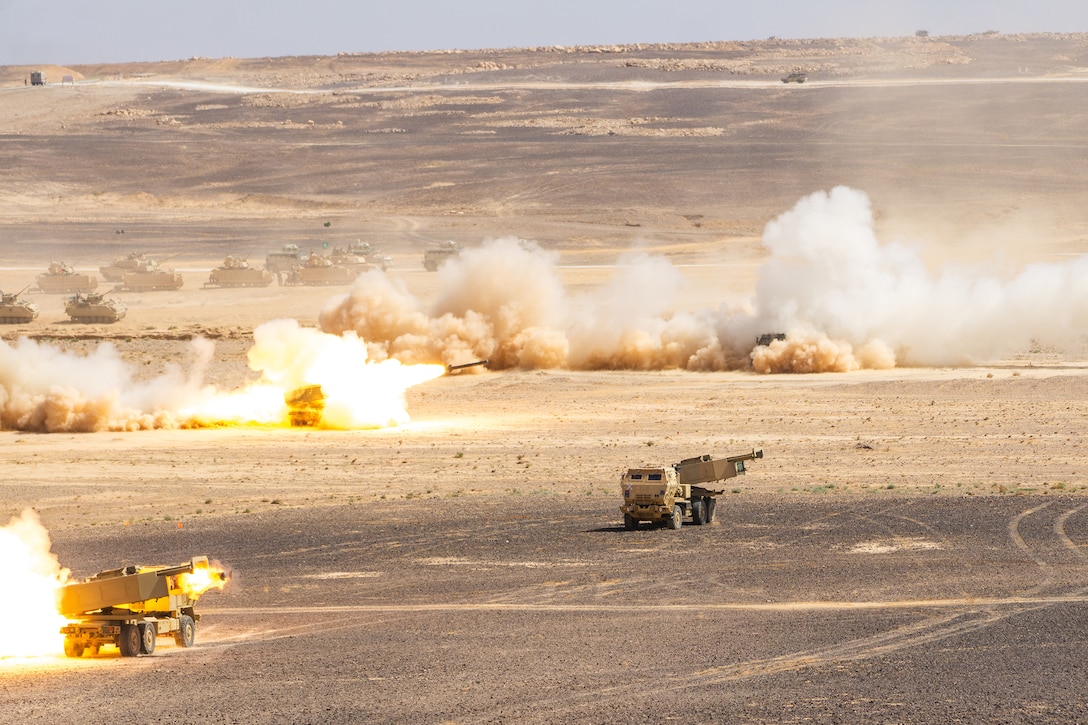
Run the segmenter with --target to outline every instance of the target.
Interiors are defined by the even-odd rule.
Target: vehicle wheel
[[[137,625],[131,624],[122,624],[118,644],[122,657],[134,657],[139,654],[141,646],[141,633]]]
[[[181,647],[190,647],[194,644],[195,638],[195,623],[191,616],[183,615],[179,619],[179,629],[174,634],[174,638],[177,645]]]
[[[626,530],[634,530],[638,528],[639,524],[639,520],[634,518],[629,514],[624,513],[624,526]]]
[[[144,623],[139,625],[140,643],[140,653],[148,655],[152,654],[155,650],[157,638],[157,625],[154,623]]]
[[[84,651],[84,645],[82,642],[70,637],[66,637],[64,641],[64,651],[66,656],[72,658],[78,658],[82,656]]]
[[[702,499],[697,499],[692,502],[692,520],[694,525],[703,525],[705,522],[705,507]]]
[[[715,522],[716,508],[716,498],[712,497],[706,497],[704,500],[704,523],[709,524]]]
[[[666,520],[666,525],[671,529],[676,530],[681,529],[683,517],[683,508],[679,505],[675,505],[673,511],[672,516]]]

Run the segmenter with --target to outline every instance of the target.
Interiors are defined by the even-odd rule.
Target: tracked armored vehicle
[[[206,556],[200,556],[178,566],[130,566],[102,572],[83,581],[62,586],[57,592],[57,609],[71,622],[59,630],[65,635],[64,650],[68,657],[79,658],[86,652],[95,655],[105,646],[116,646],[123,657],[150,655],[155,651],[159,635],[171,635],[179,647],[191,647],[195,642],[196,626],[201,617],[193,611],[197,599],[211,587],[220,587],[226,582],[227,573],[210,564]]]
[[[39,311],[38,304],[18,299],[25,290],[12,294],[0,292],[0,324],[20,324],[27,323],[37,318]]]
[[[351,284],[360,273],[346,267],[335,265],[330,258],[312,252],[305,263],[296,270],[297,274],[295,278],[298,284],[309,286],[320,286],[343,285]]]
[[[280,276],[290,272],[302,264],[302,255],[297,244],[285,244],[280,250],[269,252],[266,256],[265,269],[275,275]]]
[[[243,258],[237,259],[231,256],[227,256],[222,265],[212,270],[204,287],[264,287],[271,284],[273,275],[265,269],[258,269],[253,267]]]
[[[95,276],[75,272],[72,267],[63,262],[51,262],[47,272],[37,275],[37,290],[45,293],[56,294],[69,294],[90,292],[97,288],[99,282]]]
[[[383,255],[378,251],[368,242],[357,241],[350,244],[347,249],[348,253],[361,257],[367,264],[378,267],[384,272],[393,265],[393,260],[390,256]]]
[[[781,79],[783,83],[787,84],[790,83],[794,83],[803,84],[807,79],[807,74],[799,71],[795,71],[788,74]]]
[[[329,261],[335,266],[351,270],[355,273],[356,277],[360,274],[373,268],[373,266],[368,262],[366,257],[341,248],[334,248],[329,255]]]
[[[435,271],[444,263],[452,258],[458,257],[463,249],[456,241],[448,240],[439,245],[426,250],[424,255],[423,266],[428,271]]]
[[[147,264],[150,260],[144,253],[130,252],[124,256],[116,258],[112,264],[100,267],[99,271],[105,280],[111,282],[122,282],[126,272],[133,272],[137,270],[140,264]]]
[[[151,291],[174,290],[183,287],[183,279],[180,273],[176,273],[173,269],[160,267],[154,260],[147,260],[138,264],[137,268],[132,271],[127,271],[123,274],[121,289],[128,291]]]
[[[629,469],[621,479],[623,502],[620,509],[624,517],[624,527],[629,530],[637,529],[643,520],[678,530],[686,516],[696,525],[712,523],[715,518],[717,496],[725,493],[724,481],[746,472],[745,461],[763,458],[763,450],[754,450],[750,453],[724,458],[716,458],[709,454],[684,460],[670,466],[646,466]]]
[[[67,300],[65,310],[72,322],[88,324],[102,323],[106,324],[116,322],[123,318],[128,309],[118,301],[111,299],[105,299],[102,294],[92,293],[85,295],[80,293]]]

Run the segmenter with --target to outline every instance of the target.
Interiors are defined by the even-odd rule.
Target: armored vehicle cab
[[[646,466],[628,469],[620,481],[624,503],[620,506],[626,530],[634,530],[643,520],[665,525],[671,529],[679,529],[685,517],[690,517],[695,526],[714,522],[717,496],[725,493],[724,480],[746,473],[745,461],[763,458],[763,450],[754,450],[750,453],[724,458],[716,458],[709,454],[684,460],[670,466]]]

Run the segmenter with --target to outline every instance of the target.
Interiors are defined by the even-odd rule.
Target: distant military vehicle
[[[380,251],[375,250],[369,242],[357,241],[349,244],[347,251],[352,254],[362,257],[364,261],[385,271],[392,266],[393,261],[391,257],[381,254]]]
[[[764,333],[757,338],[757,346],[769,346],[772,342],[786,339],[786,333]]]
[[[440,265],[452,258],[458,257],[463,249],[456,241],[448,240],[438,245],[425,250],[423,265],[427,271],[436,271]]]
[[[121,289],[128,291],[148,291],[175,290],[183,287],[183,279],[180,273],[175,272],[172,268],[163,268],[154,260],[148,259],[138,263],[137,268],[131,271],[127,271],[123,274]]]
[[[289,409],[288,413],[290,424],[294,427],[314,427],[320,425],[324,411],[326,397],[320,385],[312,384],[297,388],[285,394],[284,399]]]
[[[75,272],[72,267],[63,262],[51,262],[47,272],[37,276],[37,290],[45,293],[58,294],[68,294],[89,292],[97,288],[98,281],[95,276]]]
[[[269,286],[274,276],[265,269],[258,269],[250,266],[244,258],[238,258],[228,255],[222,265],[212,270],[204,287],[260,287]]]
[[[32,86],[42,86],[46,85],[46,78],[45,74],[41,71],[32,71],[30,74],[30,82]]]
[[[347,249],[337,248],[333,248],[328,258],[331,263],[335,266],[342,267],[352,270],[356,275],[374,268],[367,260],[366,256],[357,254]]]
[[[266,257],[265,269],[273,274],[278,275],[289,272],[302,264],[302,255],[297,244],[285,244],[281,250],[269,252]]]
[[[65,311],[69,316],[72,322],[89,324],[96,323],[111,323],[116,322],[124,317],[127,311],[126,307],[116,300],[104,298],[102,294],[94,293],[86,294],[78,293],[66,302]]]
[[[292,281],[297,284],[312,286],[344,285],[352,283],[360,273],[349,268],[333,264],[332,260],[313,251],[304,264],[296,269]]]
[[[624,516],[625,529],[637,529],[642,520],[666,525],[669,529],[679,529],[685,516],[690,516],[695,526],[714,522],[717,496],[725,493],[724,480],[746,473],[745,461],[763,458],[763,450],[754,450],[749,453],[726,458],[716,458],[709,454],[684,460],[670,466],[646,466],[629,469],[620,480],[624,503],[619,507]]]
[[[142,253],[130,252],[123,256],[116,258],[112,264],[100,267],[99,271],[105,280],[111,282],[122,282],[125,273],[138,271],[142,265],[155,267],[179,255],[171,255],[160,260],[155,260]]]
[[[27,290],[25,289],[20,292],[12,294],[0,292],[0,324],[18,324],[30,322],[36,318],[40,312],[37,304],[19,299],[20,295]]]
[[[64,636],[64,651],[67,657],[80,658],[86,652],[96,655],[105,646],[116,646],[122,657],[150,655],[156,650],[158,635],[171,635],[178,647],[191,647],[195,642],[196,624],[201,618],[194,611],[195,602],[207,589],[223,586],[229,574],[209,563],[207,556],[198,556],[179,566],[128,566],[102,572],[85,580],[68,584],[57,590],[56,607],[70,622],[59,630]]]
[[[796,83],[800,84],[805,82],[807,79],[807,74],[799,71],[795,71],[788,74],[781,79],[783,83]]]

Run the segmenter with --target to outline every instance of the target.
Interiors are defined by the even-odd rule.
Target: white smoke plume
[[[167,365],[161,375],[149,381],[137,380],[133,366],[122,358],[115,346],[106,341],[85,355],[21,337],[13,345],[0,341],[0,428],[40,432],[72,432],[117,431],[176,427],[180,423],[171,412],[199,394],[204,371],[212,353],[212,344],[202,338],[193,342],[191,363],[188,374],[177,365]]]
[[[187,373],[178,365],[168,363],[161,374],[149,380],[138,379],[135,367],[123,359],[115,346],[106,341],[85,355],[23,338],[11,345],[0,341],[0,428],[40,432],[75,432],[120,431],[217,425],[279,425],[288,423],[289,412],[284,395],[300,386],[320,385],[323,393],[321,427],[349,429],[377,428],[407,423],[404,394],[407,388],[443,374],[444,369],[436,365],[403,365],[394,359],[371,363],[365,343],[352,333],[339,336],[300,326],[294,319],[266,322],[254,329],[254,344],[248,354],[250,368],[261,377],[236,391],[222,391],[201,381],[214,352],[212,343],[202,338],[192,340]]]
[[[366,340],[372,356],[411,362],[440,361],[449,365],[485,357],[493,368],[755,370],[759,372],[830,372],[901,365],[930,366],[963,365],[1024,349],[1033,341],[1056,345],[1081,334],[1088,316],[1088,256],[1064,264],[1034,264],[1012,277],[996,275],[983,268],[948,267],[932,275],[916,251],[901,244],[882,244],[876,235],[869,198],[862,192],[840,187],[808,196],[766,226],[762,241],[770,256],[760,271],[754,299],[721,303],[717,308],[688,312],[674,310],[674,295],[684,282],[682,274],[664,259],[636,253],[621,259],[613,282],[594,294],[573,295],[561,285],[555,257],[533,243],[509,238],[491,241],[448,262],[439,270],[441,292],[428,310],[401,285],[377,271],[362,275],[349,293],[329,300],[319,318],[323,330],[335,334],[351,331]],[[765,332],[786,332],[788,338],[756,347],[756,337]]]
[[[0,628],[0,658],[34,656],[63,652],[63,638],[59,632],[66,620],[57,611],[56,590],[68,580],[70,572],[62,567],[52,552],[48,533],[33,510],[27,509],[18,517],[14,517],[0,529],[0,578],[3,582],[0,592],[0,620],[7,624]]]

